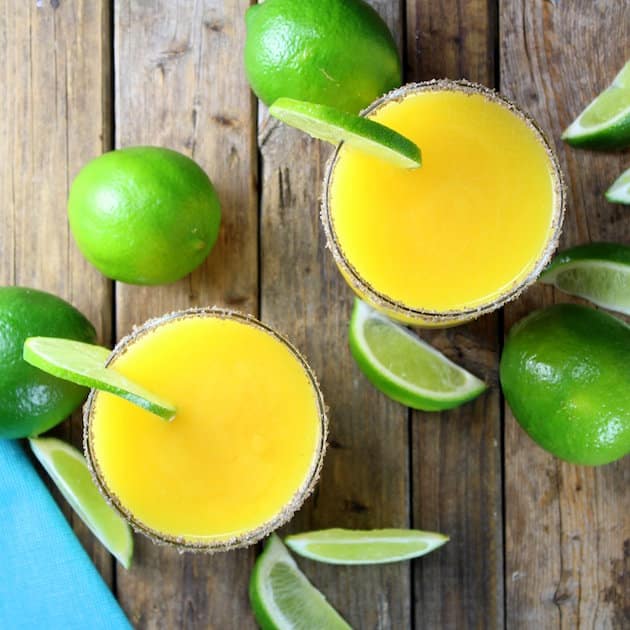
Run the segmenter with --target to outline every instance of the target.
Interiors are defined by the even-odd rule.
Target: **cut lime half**
[[[630,315],[630,246],[613,243],[592,243],[571,248],[560,252],[540,276],[540,282],[553,285],[563,292],[584,298],[602,307],[622,313]]]
[[[263,552],[256,561],[250,580],[249,587],[250,601],[257,621],[263,630],[349,630],[350,626],[345,621],[328,602],[322,593],[313,586],[303,574],[278,537],[274,533],[269,539]]]
[[[288,547],[299,555],[318,561],[332,564],[353,565],[390,563],[420,557],[443,545],[449,540],[447,536],[437,533],[408,529],[347,530],[343,529],[329,529],[288,536],[285,540]]]
[[[393,322],[357,298],[349,326],[349,343],[351,352],[359,367],[374,386],[391,398],[412,408],[427,411],[443,410],[456,407],[475,398],[486,389],[485,383],[450,360],[406,328]]]
[[[105,364],[111,353],[109,349],[103,347],[65,339],[42,337],[31,337],[25,341],[23,355],[26,362],[52,375],[74,383],[114,394],[129,401],[166,420],[173,420],[176,411],[174,406],[110,368],[106,368]]]
[[[596,149],[618,149],[630,145],[630,61],[628,61],[613,81],[611,85],[592,101],[563,133],[562,139],[572,146]]]
[[[610,188],[606,191],[605,195],[607,200],[613,203],[617,203],[630,205],[630,167],[618,177]]]
[[[269,110],[270,114],[285,123],[303,131],[315,138],[329,142],[336,145],[344,142],[360,151],[370,154],[402,168],[413,169],[421,166],[421,151],[415,143],[392,129],[369,119],[341,111],[332,107],[286,98],[280,98],[273,103]]]
[[[126,569],[130,567],[133,551],[133,539],[130,527],[106,501],[95,486],[83,456],[76,449],[62,441],[54,438],[29,438],[32,451],[50,476],[64,497],[84,523],[109,551]]]

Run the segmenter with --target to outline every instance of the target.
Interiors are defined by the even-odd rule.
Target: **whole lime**
[[[107,153],[93,160],[82,169],[72,183],[68,205],[68,213],[71,230],[82,254],[108,278],[132,284],[153,285],[173,282],[188,274],[207,257],[217,238],[221,216],[219,200],[208,176],[193,160],[175,151],[156,147],[129,147]]]
[[[245,47],[245,66],[250,85],[257,96],[269,106],[278,98],[285,97],[327,105],[353,113],[357,113],[381,95],[401,84],[401,68],[396,45],[388,28],[375,10],[362,0],[266,0],[263,4],[251,5],[246,14],[247,33]]]
[[[516,324],[509,333],[500,362],[500,379],[506,399],[520,425],[540,446],[561,459],[582,465],[602,465],[616,460],[630,452],[630,327],[612,316],[584,306],[561,304],[534,312]]]
[[[0,287],[0,438],[16,438],[37,435],[56,425],[70,415],[83,401],[89,393],[87,389],[56,378],[26,363],[22,357],[24,340],[32,336],[46,336],[66,338],[93,344],[96,337],[94,327],[78,310],[63,300],[46,292],[20,287]]]

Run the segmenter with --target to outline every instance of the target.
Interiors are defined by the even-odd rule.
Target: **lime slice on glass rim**
[[[100,346],[64,339],[48,337],[32,337],[25,340],[23,354],[24,360],[34,366],[56,377],[84,386],[111,393],[125,399],[166,420],[173,420],[176,411],[174,406],[112,369],[104,366],[111,353],[108,349]]]
[[[310,532],[288,536],[284,541],[293,552],[310,559],[331,564],[351,565],[378,564],[407,560],[422,556],[445,544],[450,539],[442,534],[409,529],[346,530],[337,528]]]
[[[106,501],[95,486],[84,458],[77,449],[62,441],[54,438],[29,438],[32,451],[50,476],[61,493],[84,523],[109,551],[126,569],[130,568],[133,551],[133,537],[129,525]]]
[[[392,129],[367,118],[344,112],[331,107],[283,97],[276,100],[269,109],[270,114],[285,123],[303,131],[315,138],[329,142],[336,145],[343,142],[361,151],[372,155],[402,168],[413,169],[421,166],[421,151],[415,143]]]
[[[630,167],[620,175],[606,192],[605,197],[609,202],[630,205]]]
[[[351,352],[359,367],[375,387],[391,398],[407,406],[424,411],[437,411],[456,407],[475,398],[487,388],[484,382],[450,360],[441,353],[404,327],[395,323],[360,300],[356,298],[349,328],[349,343]]]
[[[327,601],[323,594],[312,585],[300,570],[276,534],[272,534],[267,543],[263,552],[256,561],[249,583],[249,596],[256,620],[263,630],[350,630],[350,626]]]
[[[592,101],[562,134],[562,139],[572,146],[596,149],[617,149],[630,145],[630,62],[629,60],[615,78],[610,86]]]
[[[584,298],[599,306],[625,314],[630,315],[630,246],[605,242],[577,246],[560,252],[543,272],[538,280],[545,284],[551,284],[563,292]]]

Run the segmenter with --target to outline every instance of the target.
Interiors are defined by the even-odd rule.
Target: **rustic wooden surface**
[[[42,288],[68,298],[92,319],[103,342],[113,341],[150,316],[193,305],[220,304],[256,314],[286,333],[306,355],[319,376],[330,411],[331,443],[319,489],[288,528],[411,526],[447,532],[452,541],[438,552],[412,563],[370,568],[341,568],[300,561],[306,572],[356,628],[630,628],[628,486],[630,459],[595,470],[562,464],[536,447],[515,423],[496,386],[498,357],[505,333],[524,313],[566,297],[536,286],[504,312],[462,327],[422,335],[493,385],[488,394],[463,408],[442,414],[410,413],[372,389],[351,360],[346,343],[346,328],[352,297],[325,250],[317,214],[326,147],[268,119],[249,92],[241,64],[246,0],[44,0],[6,3],[0,14],[1,75],[6,91],[0,105],[0,251],[3,257],[0,282]],[[630,54],[630,3],[624,0],[440,0],[372,0],[393,31],[402,52],[407,80],[462,76],[499,88],[533,113],[556,146],[570,188],[564,246],[601,239],[630,243],[628,209],[605,202],[601,192],[628,163],[628,153],[607,155],[571,150],[558,141],[562,129],[596,93],[606,86]],[[167,287],[142,288],[110,283],[84,261],[69,235],[64,208],[70,181],[84,162],[110,148],[142,143],[168,146],[193,156],[211,176],[223,203],[223,223],[219,243],[205,264],[184,280]],[[137,628],[254,628],[245,587],[257,549],[211,557],[171,552],[137,537],[134,568],[121,570],[68,510],[79,536]],[[57,431],[77,443],[81,421],[76,418]]]
[[[421,335],[458,363],[463,365],[491,385],[491,390],[470,404],[448,412],[430,413],[411,412],[411,443],[413,506],[412,523],[415,528],[446,532],[453,540],[439,552],[413,563],[414,583],[415,622],[416,628],[502,628],[504,621],[503,573],[503,530],[501,474],[501,404],[497,380],[499,349],[499,316],[492,314],[467,325],[438,331],[422,331]],[[493,87],[495,82],[495,16],[487,0],[447,0],[439,3],[423,0],[407,6],[407,79],[417,81],[438,77],[465,78]]]
[[[505,462],[506,554],[506,608],[508,625],[541,628],[629,628],[630,622],[630,457],[612,465],[596,468],[579,467],[560,462],[535,446],[522,432],[506,406]],[[503,2],[501,12],[501,89],[535,115],[555,146],[566,178],[569,196],[561,246],[601,240],[630,243],[630,220],[627,207],[608,203],[602,195],[613,178],[628,166],[628,154],[610,155],[571,150],[559,140],[560,133],[590,99],[607,86],[630,55],[630,3],[583,0],[574,2]],[[567,296],[536,286],[520,300],[506,308],[506,330],[526,313],[556,301],[570,301]]]

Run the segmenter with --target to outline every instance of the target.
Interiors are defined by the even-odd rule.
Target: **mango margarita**
[[[318,477],[325,445],[326,423],[323,400],[312,371],[293,346],[268,327],[250,317],[217,309],[193,309],[150,321],[116,346],[108,365],[174,404],[178,413],[169,423],[125,400],[104,392],[92,392],[86,407],[85,443],[87,457],[99,487],[136,528],[159,541],[186,547],[216,550],[251,544],[287,520],[307,496]]]
[[[414,140],[422,150],[422,167],[410,170],[402,169],[342,144],[328,163],[322,218],[330,247],[343,275],[362,298],[394,318],[419,325],[452,325],[496,308],[514,296],[538,275],[556,247],[563,213],[563,186],[557,161],[543,135],[530,119],[493,91],[466,82],[434,81],[422,84],[410,84],[385,96],[367,110],[366,115]]]

